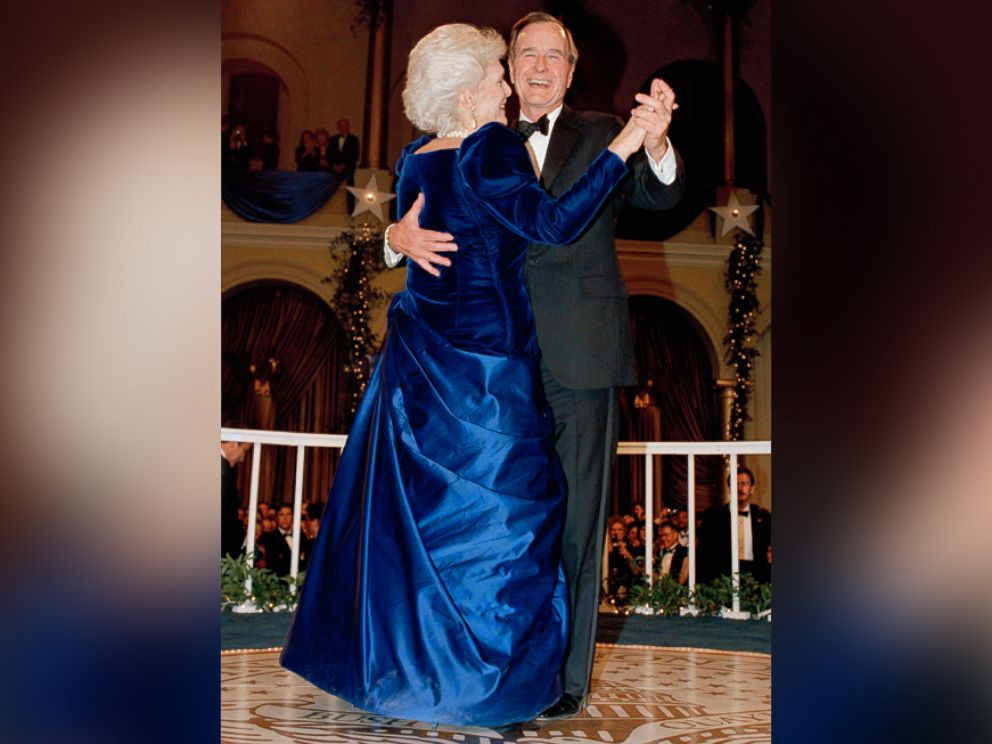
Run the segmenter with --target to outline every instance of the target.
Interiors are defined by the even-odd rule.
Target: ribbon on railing
[[[239,172],[225,169],[222,175],[222,199],[235,213],[244,219],[255,222],[290,223],[297,222],[309,216],[321,208],[332,196],[344,180],[343,174],[318,172],[266,171]]]

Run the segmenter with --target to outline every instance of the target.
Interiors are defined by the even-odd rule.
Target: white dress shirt
[[[534,153],[539,167],[543,170],[551,135],[558,119],[564,107],[560,106],[547,115],[549,124],[547,134],[536,131],[529,137],[527,141]],[[649,163],[653,171],[660,181],[666,185],[671,185],[675,180],[677,173],[677,163],[670,140],[666,137],[667,150],[658,163],[645,151]],[[532,121],[521,112],[520,117],[521,121]]]
[[[748,506],[747,515],[742,515],[738,510],[738,556],[739,560],[754,560],[753,541],[751,518],[752,512]]]

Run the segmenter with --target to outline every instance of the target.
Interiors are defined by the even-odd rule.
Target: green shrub
[[[645,581],[635,585],[631,593],[632,606],[648,607],[657,614],[670,615],[679,615],[682,609],[692,604],[699,615],[708,616],[719,615],[722,609],[733,607],[733,587],[731,577],[724,575],[706,583],[696,583],[693,594],[669,575],[664,575],[650,588]],[[745,573],[741,578],[739,591],[740,607],[742,611],[750,612],[754,618],[771,610],[771,584],[758,582],[751,574]]]
[[[236,558],[227,555],[221,559],[221,610],[230,612],[234,607],[249,601],[253,602],[257,609],[264,611],[275,611],[294,608],[298,592],[303,583],[305,572],[300,572],[295,579],[288,577],[280,577],[271,570],[266,568],[248,567],[247,556],[243,554]],[[246,592],[245,587],[246,580],[250,575],[252,582],[252,593],[250,597]]]
[[[681,608],[688,604],[689,596],[688,587],[682,585],[670,575],[666,574],[659,579],[655,581],[653,586],[649,587],[646,582],[640,582],[632,588],[631,600],[634,605],[647,605],[657,612],[667,615],[678,615]]]

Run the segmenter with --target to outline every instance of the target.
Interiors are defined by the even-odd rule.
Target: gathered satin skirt
[[[364,710],[391,717],[463,725],[493,726],[530,720],[560,697],[560,668],[567,637],[567,589],[559,561],[565,485],[554,449],[552,417],[541,388],[537,357],[499,355],[454,346],[426,325],[405,293],[398,294],[390,311],[389,335],[354,422],[334,481],[281,663],[318,686]]]

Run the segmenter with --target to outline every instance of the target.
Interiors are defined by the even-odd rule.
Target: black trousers
[[[603,545],[605,537],[605,510],[619,432],[616,389],[577,390],[564,387],[554,379],[542,360],[541,369],[545,391],[555,419],[556,449],[563,467],[568,490],[562,548],[564,569],[568,580],[571,617],[570,639],[563,668],[564,691],[582,699],[588,694],[595,649],[596,626],[600,597]]]

